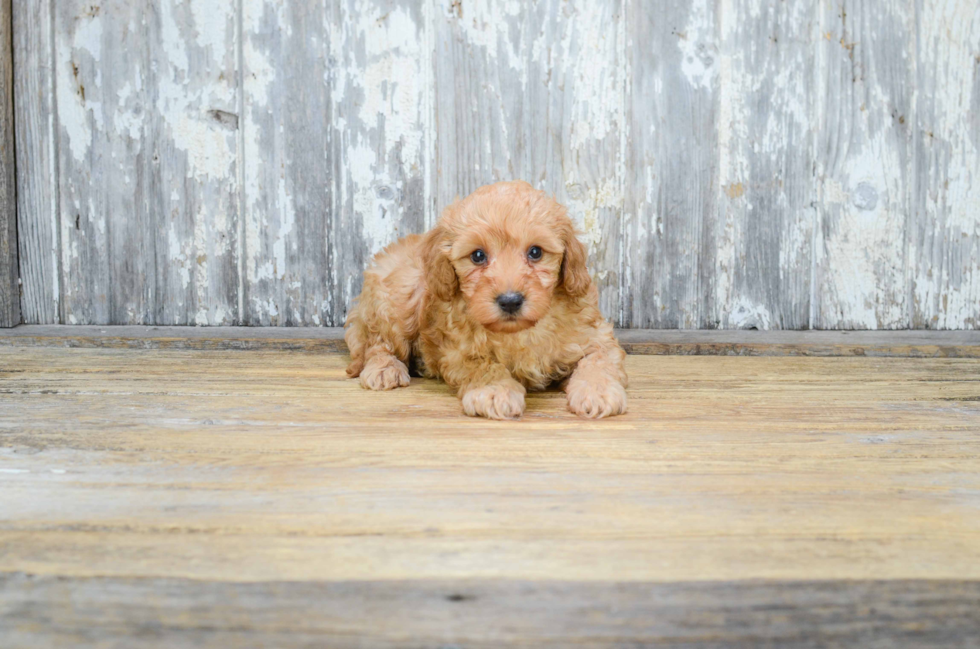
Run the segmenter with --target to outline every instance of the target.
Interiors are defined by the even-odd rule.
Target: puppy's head
[[[564,208],[544,193],[523,182],[503,182],[481,188],[468,197],[447,208],[438,226],[430,232],[423,248],[429,290],[438,300],[449,301],[458,293],[465,299],[470,316],[493,332],[517,332],[535,325],[548,311],[557,292],[576,297],[584,296],[592,283],[586,267],[586,251],[575,235],[574,228]]]

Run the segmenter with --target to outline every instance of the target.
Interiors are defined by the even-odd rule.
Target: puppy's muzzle
[[[522,308],[524,301],[524,297],[521,293],[513,292],[509,292],[500,295],[495,299],[502,312],[509,315],[515,315]]]

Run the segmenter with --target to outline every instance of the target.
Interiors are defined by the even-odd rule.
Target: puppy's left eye
[[[537,246],[532,246],[527,253],[528,258],[533,261],[536,261],[541,259],[543,255],[543,252],[541,248]]]

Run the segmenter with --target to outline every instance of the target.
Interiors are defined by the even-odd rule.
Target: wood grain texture
[[[794,356],[836,357],[847,356],[930,358],[980,358],[980,332],[970,331],[839,332],[827,331],[734,331],[638,330],[616,330],[618,340],[628,354],[653,355]],[[274,351],[347,352],[342,328],[218,327],[199,328],[179,327],[25,325],[0,333],[0,346],[214,350],[257,350]]]
[[[50,324],[61,323],[61,269],[57,174],[55,140],[56,109],[54,104],[53,35],[52,7],[50,0],[17,0],[13,4],[15,66],[15,109],[18,233],[20,254],[20,274],[22,282],[22,309],[24,322]]]
[[[329,216],[333,208],[331,146],[334,136],[331,92],[337,61],[333,61],[335,10],[315,2],[270,3],[263,0],[246,0],[243,5],[244,139],[245,271],[242,286],[242,323],[250,325],[311,325],[331,323],[330,270],[333,264]]]
[[[980,167],[980,32],[980,4],[974,0],[945,3],[930,0],[916,5],[917,38],[915,122],[913,172],[914,199],[910,257],[912,280],[912,327],[937,329],[980,328],[980,210],[980,184],[977,171]]]
[[[901,329],[910,327],[908,242],[910,225],[912,114],[915,20],[914,3],[862,3],[822,2],[818,57],[821,61],[817,100],[818,124],[815,167],[819,195],[814,266],[814,298],[812,326],[819,329]]]
[[[715,266],[704,280],[715,288],[705,305],[709,315],[701,324],[729,329],[810,329],[811,272],[815,214],[813,171],[815,160],[813,146],[816,62],[815,43],[820,21],[818,3],[791,2],[761,3],[754,0],[738,0],[720,3],[718,150],[719,154],[717,223],[714,229]]]
[[[528,6],[506,0],[345,0],[327,5],[308,0],[164,3],[15,1],[20,209],[24,317],[31,323],[262,325],[335,326],[342,323],[371,255],[404,234],[432,227],[444,205],[488,182],[521,177],[559,197],[584,233],[603,311],[621,327],[760,329],[977,329],[980,310],[980,209],[976,209],[978,75],[977,0],[870,3],[740,0],[686,0],[659,7],[635,0],[544,1]]]
[[[698,328],[715,326],[705,309],[714,291],[710,278],[716,248],[705,244],[715,238],[718,141],[717,4],[708,0],[687,0],[670,4],[655,12],[641,0],[634,0],[627,7],[632,78],[630,101],[630,150],[626,168],[630,178],[626,189],[627,213],[633,215],[626,255],[631,262],[625,297],[629,305],[623,325],[638,328]]]
[[[121,2],[99,4],[77,1],[56,4],[56,81],[59,124],[60,195],[65,319],[68,323],[104,323],[231,324],[234,320],[238,280],[235,247],[237,220],[236,159],[237,151],[235,16],[233,10],[202,1],[179,3],[169,0],[152,6]]]
[[[530,648],[645,647],[701,648],[774,646],[792,648],[888,646],[898,648],[972,648],[980,635],[980,582],[958,581],[734,582],[697,582],[674,584],[540,581],[290,582],[230,583],[182,579],[58,578],[9,573],[0,576],[0,631],[9,649],[104,646],[155,647],[246,646],[358,648],[526,647]]]
[[[14,89],[11,0],[0,0],[0,328],[16,326],[21,323],[17,225],[15,162],[14,110],[13,99]]]
[[[672,646],[828,646],[862,646],[887,639],[891,646],[970,646],[978,636],[977,585],[980,581],[980,459],[978,360],[950,359],[629,357],[631,413],[596,423],[574,419],[559,392],[532,393],[522,422],[491,422],[460,416],[458,401],[443,384],[416,379],[408,389],[382,394],[367,392],[345,376],[343,355],[269,352],[72,349],[0,347],[0,480],[5,497],[0,532],[0,631],[15,647],[97,643],[236,644],[247,633],[279,646],[434,646],[465,641],[466,645],[594,646],[636,639]]]

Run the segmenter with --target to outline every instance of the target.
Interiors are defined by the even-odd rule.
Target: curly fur
[[[499,419],[516,418],[523,414],[525,390],[540,390],[562,380],[571,412],[593,419],[627,412],[625,355],[598,309],[598,294],[586,267],[586,252],[562,206],[525,182],[503,182],[481,188],[446,209],[438,225],[424,236],[413,235],[396,242],[377,255],[365,274],[362,292],[347,318],[345,337],[353,360],[346,371],[367,389],[384,390],[409,385],[408,364],[413,358],[421,361],[425,376],[440,378],[458,391],[465,414]],[[510,291],[520,292],[526,300],[515,317],[503,313],[496,304],[497,295]],[[486,251],[488,262],[476,265],[469,256],[476,248]],[[537,245],[543,252],[540,260],[530,260],[526,251]]]

